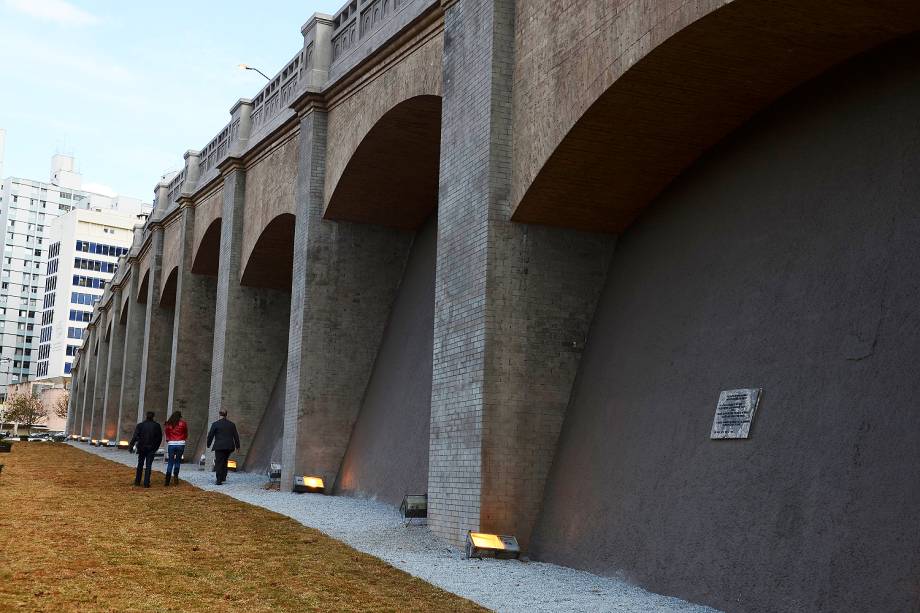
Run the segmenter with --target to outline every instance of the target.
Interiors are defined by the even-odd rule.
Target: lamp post
[[[265,78],[270,81],[270,77],[257,68],[250,66],[246,64],[239,64],[238,67],[243,70],[248,70],[256,72]]]

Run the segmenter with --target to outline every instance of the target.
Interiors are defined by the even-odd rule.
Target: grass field
[[[161,487],[162,475],[156,474],[154,488],[133,488],[133,470],[61,444],[17,443],[10,454],[0,454],[0,462],[6,465],[0,477],[0,610],[47,611],[408,611],[482,611],[476,604],[446,592],[278,514],[184,484],[169,488]]]

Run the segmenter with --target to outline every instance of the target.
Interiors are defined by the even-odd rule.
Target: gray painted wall
[[[436,218],[432,217],[416,234],[399,288],[371,375],[359,415],[354,427],[335,488],[335,493],[375,498],[391,504],[399,504],[406,493],[426,493],[428,481],[428,457],[431,390],[435,262],[436,258],[437,228]]]
[[[610,575],[619,574],[649,588],[734,611],[918,611],[920,475],[920,375],[920,39],[860,59],[806,86],[760,116],[687,172],[620,237],[580,367],[532,547],[533,556]],[[763,386],[764,396],[748,441],[710,441],[709,434],[719,390]]]
[[[265,474],[271,462],[280,462],[284,425],[284,408],[287,373],[287,356],[285,355],[283,363],[278,374],[260,423],[253,440],[243,468],[248,472]]]

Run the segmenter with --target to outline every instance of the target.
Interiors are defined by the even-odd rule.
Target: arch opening
[[[293,256],[295,221],[295,215],[285,213],[276,217],[264,228],[245,265],[240,283],[245,286],[283,290],[290,292],[293,268]]]
[[[174,267],[169,273],[162,287],[159,303],[159,307],[172,310],[175,308],[178,276],[178,268]]]
[[[149,288],[149,269],[144,274],[144,275],[138,287],[138,292],[136,298],[137,302],[142,304],[146,304],[148,296]]]
[[[212,276],[217,276],[219,265],[220,247],[222,223],[221,218],[217,218],[208,227],[201,239],[196,249],[191,269],[193,273]]]
[[[347,164],[332,193],[324,214],[325,219],[375,224],[399,229],[416,230],[430,217],[437,207],[441,117],[441,96],[423,95],[403,101],[383,115],[363,139]]]
[[[517,204],[512,218],[516,221],[615,233],[622,232],[648,203],[704,152],[784,94],[853,56],[920,29],[920,5],[912,0],[819,2],[734,0],[678,32],[648,53],[604,91],[567,133],[528,186],[515,187]]]

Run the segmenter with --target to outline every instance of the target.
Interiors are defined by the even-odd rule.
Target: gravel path
[[[414,525],[407,528],[395,508],[375,501],[338,496],[287,493],[262,489],[267,477],[245,473],[231,473],[223,486],[214,486],[212,474],[186,465],[179,477],[204,490],[215,491],[286,516],[344,542],[361,551],[377,557],[402,570],[496,611],[523,612],[663,612],[699,613],[716,611],[711,608],[652,593],[617,579],[600,577],[589,573],[547,563],[510,560],[467,560],[462,553],[431,534],[426,527]],[[132,467],[136,465],[135,457],[124,451],[73,444],[77,448]],[[153,467],[164,471],[164,463],[158,460]],[[158,477],[153,486],[162,486]]]

